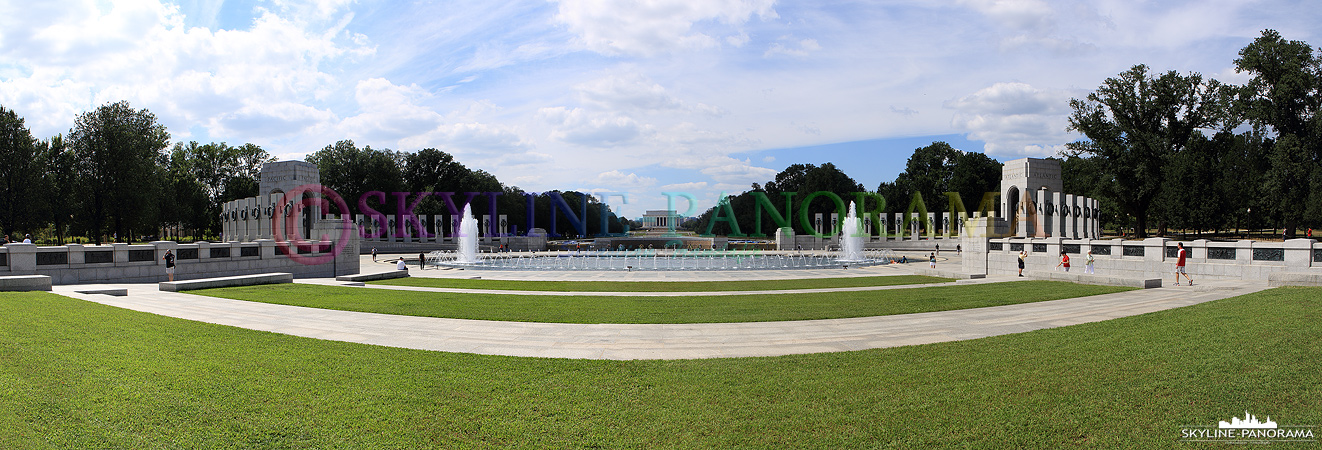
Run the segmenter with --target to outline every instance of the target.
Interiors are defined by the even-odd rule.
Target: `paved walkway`
[[[308,308],[233,300],[159,291],[154,284],[111,285],[128,289],[128,297],[76,293],[77,286],[55,286],[54,293],[104,304],[172,317],[313,338],[427,350],[513,356],[594,359],[679,359],[765,356],[858,350],[970,339],[1105,320],[1195,304],[1263,290],[1267,285],[1234,281],[1221,281],[1189,287],[1170,287],[1034,303],[952,311],[846,319],[745,323],[693,324],[564,324],[487,321],[401,316]],[[521,279],[537,278],[538,273],[519,272]],[[993,277],[987,281],[1010,281]],[[585,293],[556,293],[563,295],[580,295]],[[559,274],[544,274],[553,279]]]

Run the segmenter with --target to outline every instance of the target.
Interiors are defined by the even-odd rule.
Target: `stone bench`
[[[157,285],[160,291],[178,292],[179,291],[225,287],[260,285],[265,284],[293,283],[293,273],[268,273],[263,274],[246,275],[168,282],[161,282]]]
[[[336,281],[361,282],[410,277],[408,270],[393,270],[385,272],[364,274],[344,275],[335,277]]]
[[[1083,284],[1103,285],[1133,287],[1144,289],[1162,287],[1163,279],[1140,279],[1081,273],[1083,272],[1045,271],[1025,271],[1026,275],[1033,278],[1066,281]]]
[[[1268,275],[1268,285],[1272,287],[1287,286],[1322,286],[1322,272],[1312,273],[1288,272],[1273,272]]]
[[[44,275],[19,275],[15,276],[0,276],[0,291],[52,291],[52,281],[50,276]]]

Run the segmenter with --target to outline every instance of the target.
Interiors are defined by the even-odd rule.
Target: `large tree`
[[[1269,167],[1265,175],[1264,186],[1273,216],[1285,226],[1287,237],[1293,237],[1297,226],[1306,218],[1322,222],[1322,160],[1322,117],[1318,113],[1322,106],[1322,49],[1317,52],[1305,42],[1284,40],[1275,30],[1265,30],[1260,37],[1240,51],[1239,58],[1235,60],[1237,71],[1250,73],[1254,76],[1239,92],[1239,103],[1244,114],[1258,130],[1268,130],[1275,139],[1268,152]]]
[[[1084,99],[1073,99],[1069,102],[1073,110],[1069,118],[1069,130],[1082,133],[1088,140],[1067,144],[1072,155],[1087,155],[1096,158],[1097,168],[1103,172],[1109,185],[1101,187],[1119,201],[1122,210],[1135,218],[1137,238],[1145,238],[1152,206],[1163,188],[1164,169],[1175,153],[1184,149],[1196,130],[1213,126],[1222,122],[1226,109],[1225,101],[1228,90],[1215,80],[1205,80],[1197,73],[1181,75],[1172,70],[1152,78],[1145,65],[1138,65],[1112,78],[1107,78],[1099,88]]]
[[[0,229],[14,240],[22,240],[22,234],[32,229],[37,223],[38,215],[35,210],[43,201],[36,196],[40,194],[38,187],[42,171],[38,165],[38,144],[24,124],[24,120],[13,111],[0,106],[0,162],[0,204]]]
[[[158,223],[155,199],[163,182],[158,164],[169,142],[170,137],[164,126],[158,123],[155,116],[146,109],[134,109],[125,101],[115,103],[104,105],[79,116],[69,136],[69,143],[76,155],[84,202],[82,217],[91,236],[99,244],[106,233],[113,233],[120,238],[132,241],[134,233],[155,229]]]

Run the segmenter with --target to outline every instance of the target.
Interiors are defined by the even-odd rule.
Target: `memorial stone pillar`
[[[1037,191],[1037,197],[1035,203],[1036,220],[1034,222],[1034,228],[1033,237],[1038,238],[1043,238],[1047,237],[1047,224],[1046,211],[1048,211],[1047,204],[1049,201],[1049,191],[1042,189]]]
[[[509,235],[509,224],[507,215],[502,214],[498,216],[498,235],[503,237]],[[609,229],[600,231],[604,234],[609,232]],[[673,225],[671,228],[673,232]]]
[[[1072,194],[1065,195],[1066,225],[1066,238],[1071,239],[1080,239],[1077,227],[1079,219],[1077,211],[1077,197]]]
[[[385,232],[387,238],[386,241],[389,242],[396,242],[396,227],[397,219],[396,215],[392,214],[391,215],[387,215]]]
[[[1065,202],[1065,194],[1061,192],[1053,192],[1051,197],[1053,209],[1052,214],[1052,236],[1063,238],[1067,237],[1066,225],[1068,221],[1068,216],[1066,215]]]
[[[1090,199],[1093,217],[1092,226],[1092,235],[1095,239],[1101,237],[1100,224],[1100,220],[1098,214],[1100,205],[1098,199]]]

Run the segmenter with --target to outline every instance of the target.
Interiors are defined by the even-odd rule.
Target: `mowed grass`
[[[873,291],[711,296],[577,296],[426,292],[298,284],[252,286],[189,291],[194,294],[242,300],[318,308],[402,315],[487,320],[571,323],[714,323],[800,320],[875,316],[973,308],[1034,302],[1118,292],[1132,288],[1084,285],[1055,281],[1023,281],[974,285],[959,285]]]
[[[1281,288],[1245,296],[1117,320],[967,341],[855,352],[763,358],[669,361],[594,361],[498,357],[419,351],[315,340],[187,321],[114,308],[44,293],[0,293],[0,448],[751,448],[1183,448],[1203,445],[1179,442],[1181,426],[1210,426],[1246,411],[1290,425],[1322,425],[1322,289]]]
[[[374,281],[369,284],[424,287],[565,292],[704,292],[727,291],[755,291],[901,285],[953,282],[951,278],[911,275],[891,276],[823,278],[816,279],[711,281],[544,281],[510,280],[458,279],[413,277]]]

